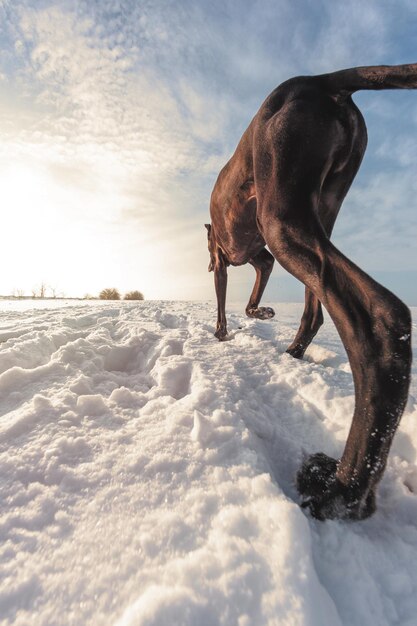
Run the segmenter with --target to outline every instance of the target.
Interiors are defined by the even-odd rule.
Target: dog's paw
[[[318,497],[330,488],[334,481],[337,469],[337,461],[323,453],[317,453],[307,458],[297,474],[296,482],[298,491],[302,496],[311,497]]]
[[[286,353],[290,354],[292,356],[297,359],[302,359],[304,355],[305,351],[305,349],[303,345],[299,343],[295,344],[297,345],[291,345],[287,348]]]
[[[265,320],[266,319],[270,319],[274,317],[275,316],[275,312],[272,308],[268,307],[259,307],[257,308],[250,308],[246,309],[246,313],[248,317]]]
[[[227,330],[226,328],[220,327],[221,328],[217,328],[214,334],[215,337],[220,341],[225,341],[228,339],[228,335]]]
[[[297,475],[297,489],[302,497],[301,508],[308,508],[312,516],[319,520],[332,519],[359,520],[365,519],[374,513],[376,508],[374,491],[370,491],[363,497],[355,496],[352,491],[348,489],[336,478],[337,464],[336,460],[322,453],[318,453],[309,457],[303,464]]]

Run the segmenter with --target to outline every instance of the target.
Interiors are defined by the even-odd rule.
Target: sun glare
[[[120,210],[124,205],[124,198],[115,185],[110,194],[108,184],[87,190],[61,180],[57,181],[46,169],[33,167],[23,162],[10,165],[0,173],[0,188],[3,201],[3,239],[0,255],[1,266],[6,269],[0,281],[0,295],[24,294],[29,296],[43,284],[47,285],[51,294],[83,297],[87,293],[97,295],[103,287],[115,286],[122,292],[139,288],[149,298],[181,297],[180,280],[173,286],[170,275],[178,261],[175,257],[175,243],[152,238],[139,227],[120,220]],[[181,277],[184,272],[178,269],[177,275]]]
[[[86,229],[80,228],[80,223],[71,216],[71,209],[79,206],[80,197],[76,189],[63,189],[45,172],[30,168],[24,164],[13,164],[1,172],[0,179],[0,186],[4,209],[3,214],[3,239],[1,253],[2,266],[9,269],[4,273],[0,287],[0,293],[7,295],[14,292],[23,292],[29,295],[40,283],[45,283],[58,291],[74,290],[78,294],[77,281],[82,288],[85,268],[80,263],[81,251],[87,247]],[[89,256],[94,255],[94,240],[89,240]]]

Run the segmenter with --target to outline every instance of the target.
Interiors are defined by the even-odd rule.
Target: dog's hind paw
[[[319,520],[331,519],[362,520],[372,515],[376,511],[375,494],[373,490],[369,491],[365,496],[354,496],[351,490],[347,489],[336,477],[337,465],[336,460],[322,453],[318,453],[309,457],[303,464],[297,475],[297,489],[302,497],[301,508],[308,508],[312,516]]]
[[[292,345],[287,348],[286,353],[290,354],[292,356],[297,359],[302,359],[304,355],[305,349],[305,347],[301,344],[297,344],[294,346]]]

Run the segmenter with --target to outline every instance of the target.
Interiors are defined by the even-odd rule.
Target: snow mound
[[[0,324],[0,623],[6,625],[229,626],[415,625],[417,610],[417,402],[416,365],[408,405],[390,454],[387,470],[379,490],[377,514],[363,523],[317,522],[300,509],[293,478],[305,455],[320,450],[338,458],[343,450],[354,406],[353,385],[347,357],[329,320],[301,362],[284,353],[294,336],[303,308],[299,305],[275,305],[276,319],[264,322],[244,318],[244,307],[229,307],[230,341],[219,343],[214,337],[215,307],[210,303],[142,302],[13,311],[9,304]]]

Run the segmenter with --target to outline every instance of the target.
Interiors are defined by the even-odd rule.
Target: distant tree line
[[[99,295],[99,299],[106,300],[120,300],[121,298],[120,292],[115,288],[106,288],[101,291]],[[129,292],[124,295],[124,300],[145,300],[143,295],[139,290],[135,290]]]
[[[58,292],[57,288],[49,286],[42,282],[41,285],[31,290],[31,295],[25,295],[24,291],[20,289],[14,289],[12,294],[8,296],[0,296],[1,298],[24,299],[65,299],[66,297],[63,292]],[[122,298],[118,289],[114,288],[104,288],[97,297],[86,293],[82,299],[86,300],[93,300],[97,299],[106,300],[121,300]],[[123,297],[124,300],[137,301],[144,300],[144,296],[139,290],[134,290],[126,293]],[[82,298],[67,298],[70,299],[80,299]]]

